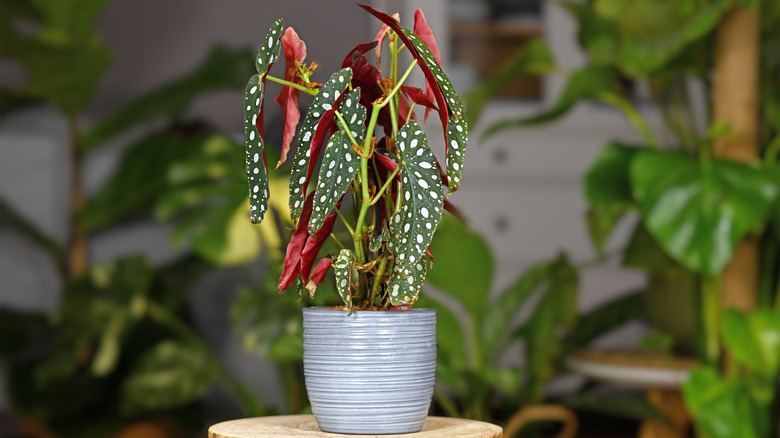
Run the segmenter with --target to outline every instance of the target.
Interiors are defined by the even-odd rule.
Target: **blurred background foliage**
[[[629,146],[618,141],[606,145],[583,180],[589,208],[586,219],[594,246],[595,261],[574,261],[565,253],[535,264],[503,290],[493,293],[496,262],[485,240],[464,221],[445,216],[431,247],[436,260],[418,305],[438,310],[439,364],[434,410],[442,414],[502,422],[520,407],[553,402],[573,409],[631,419],[662,418],[641,395],[603,395],[595,382],[585,382],[572,395],[551,397],[546,391],[547,383],[564,373],[567,357],[597,338],[632,321],[649,319],[658,330],[644,345],[669,353],[698,354],[707,335],[702,332],[699,289],[721,273],[737,242],[746,235],[760,236],[762,256],[759,308],[749,315],[726,312],[718,337],[734,357],[728,371],[710,363],[695,373],[684,392],[690,411],[710,437],[730,436],[713,412],[751,437],[771,430],[769,407],[777,402],[778,351],[779,199],[780,65],[780,8],[776,2],[724,0],[594,0],[562,3],[578,24],[578,41],[588,56],[587,64],[574,71],[562,72],[543,39],[527,42],[490,78],[466,95],[469,123],[477,125],[482,108],[514,77],[528,73],[565,75],[568,83],[552,107],[531,117],[503,121],[485,128],[484,135],[558,120],[577,104],[589,101],[616,108],[635,126],[646,144]],[[326,279],[312,299],[299,284],[298,293],[277,294],[283,247],[290,237],[283,172],[271,173],[272,213],[259,227],[248,223],[243,147],[230,135],[183,116],[198,95],[223,90],[242,90],[253,69],[253,51],[215,47],[196,69],[83,126],[83,113],[112,57],[93,25],[108,0],[4,0],[0,23],[0,57],[20,63],[29,78],[21,87],[0,90],[0,117],[37,103],[55,106],[68,120],[72,172],[79,175],[83,158],[112,142],[123,141],[136,126],[158,126],[131,140],[114,172],[91,198],[80,200],[80,188],[74,185],[70,237],[64,247],[0,198],[0,221],[47,252],[62,278],[61,303],[52,314],[0,309],[0,353],[8,378],[8,390],[15,410],[31,430],[45,430],[58,436],[108,436],[131,424],[151,419],[176,430],[202,430],[204,414],[201,399],[217,385],[226,388],[247,416],[273,413],[227,370],[193,326],[186,301],[194,283],[214,269],[245,266],[262,256],[263,279],[247,274],[229,313],[243,348],[276,364],[282,380],[288,413],[309,411],[302,378],[301,306],[333,303],[332,280]],[[760,162],[744,165],[712,159],[711,144],[729,130],[713,122],[710,111],[715,32],[729,10],[744,3],[761,3]],[[139,217],[148,217],[175,225],[172,241],[179,249],[177,260],[157,267],[143,256],[130,254],[82,269],[72,267],[74,243]],[[640,218],[625,249],[618,254],[626,268],[646,270],[649,285],[581,315],[577,307],[582,271],[610,256],[603,251],[614,226],[632,213]],[[642,115],[649,103],[662,114],[663,130],[653,129]],[[686,318],[662,318],[670,299]],[[704,102],[691,103],[691,84],[705,89]],[[514,350],[523,352],[523,365],[506,358]],[[698,230],[687,238],[676,232],[683,226]],[[323,253],[337,252],[338,244],[329,240]]]

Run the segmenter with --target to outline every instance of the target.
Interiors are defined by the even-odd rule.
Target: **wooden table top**
[[[400,437],[407,438],[503,438],[503,430],[499,426],[484,422],[455,418],[433,417],[427,417],[421,432],[399,435],[351,435],[326,433],[319,430],[313,415],[289,415],[240,419],[219,423],[210,427],[208,433],[209,438],[291,438],[310,437],[335,438],[339,437],[350,438],[370,437],[375,438],[396,438]]]

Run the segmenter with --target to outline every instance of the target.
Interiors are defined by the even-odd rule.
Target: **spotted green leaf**
[[[261,223],[267,209],[268,199],[268,182],[267,171],[264,160],[264,143],[262,137],[257,129],[256,124],[263,98],[263,84],[259,75],[253,75],[247,84],[245,98],[245,118],[244,122],[246,158],[246,168],[249,186],[250,212],[250,218],[253,223]]]
[[[263,104],[265,76],[272,65],[280,56],[283,20],[279,19],[270,28],[259,50],[255,63],[258,74],[251,77],[246,86],[245,101],[245,117],[244,122],[246,153],[246,168],[249,184],[250,218],[253,223],[259,223],[263,220],[268,204],[268,184],[267,169],[264,150],[264,140],[262,135],[263,113]]]
[[[334,265],[333,264],[336,280],[337,290],[348,310],[351,312],[352,308],[351,285],[352,263],[352,254],[350,250],[346,249],[342,249],[339,253]]]
[[[278,19],[271,27],[268,32],[261,48],[259,49],[255,63],[256,68],[259,74],[265,75],[273,63],[277,61],[280,55],[282,45],[281,41],[283,25],[284,25],[283,19]]]
[[[416,300],[422,285],[426,277],[428,269],[428,264],[427,255],[423,253],[423,259],[407,268],[403,267],[398,263],[394,265],[393,270],[388,288],[391,303],[394,305],[413,304]]]
[[[380,234],[372,234],[369,244],[369,249],[373,252],[377,252],[381,249],[382,243],[386,242],[389,238],[389,231],[387,226],[383,220]]]
[[[447,172],[449,189],[449,194],[458,190],[462,176],[463,163],[468,145],[468,125],[465,117],[458,120],[451,117],[448,124],[447,131],[447,136],[448,146],[445,160]]]
[[[405,34],[433,74],[446,101],[452,116],[451,119],[460,120],[463,115],[463,104],[449,79],[439,65],[431,51],[423,41],[412,31],[407,29],[403,29],[403,33]],[[440,108],[440,112],[446,109]]]
[[[443,192],[435,158],[427,145],[426,137],[416,122],[411,119],[399,132],[397,139],[402,177],[402,208],[391,217],[390,224],[391,237],[388,243],[388,249],[396,256],[394,272],[390,284],[399,285],[398,281],[402,279],[411,285],[417,285],[417,289],[390,290],[391,301],[395,303],[400,301],[413,302],[422,283],[417,278],[426,271],[420,262],[424,260],[426,250],[441,219],[443,203]],[[410,282],[409,277],[415,277]]]
[[[322,87],[309,108],[297,137],[298,146],[292,167],[290,181],[290,206],[292,219],[296,222],[300,215],[309,177],[309,164],[312,159],[316,161],[317,157],[311,157],[310,144],[314,136],[318,123],[325,112],[331,109],[341,93],[345,90],[352,78],[352,71],[349,67],[334,73],[331,77]]]
[[[349,186],[359,168],[360,157],[352,148],[352,141],[345,131],[343,126],[339,122],[339,131],[332,136],[327,144],[320,170],[319,179],[313,203],[313,209],[309,224],[309,233],[314,233],[321,228],[325,219]],[[359,104],[360,89],[356,88],[345,95],[339,107],[339,112],[347,124],[358,146],[362,143],[365,136],[365,128],[366,108]]]

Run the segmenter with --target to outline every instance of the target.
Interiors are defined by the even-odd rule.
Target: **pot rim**
[[[436,310],[432,308],[413,308],[402,310],[398,309],[390,310],[361,310],[353,309],[351,313],[374,314],[400,314],[410,312],[436,312]],[[308,307],[304,307],[301,309],[305,312],[350,312],[346,309],[334,309],[333,306],[312,306]]]

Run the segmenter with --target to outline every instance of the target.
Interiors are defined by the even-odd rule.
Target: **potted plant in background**
[[[256,59],[257,72],[246,85],[245,112],[246,168],[248,176],[252,223],[262,222],[268,210],[269,194],[264,144],[263,107],[265,84],[269,79],[284,86],[277,100],[285,111],[284,139],[280,164],[284,163],[300,117],[296,105],[300,92],[314,97],[297,133],[298,148],[292,159],[289,194],[290,214],[296,227],[287,249],[278,289],[284,291],[296,284],[299,294],[313,294],[332,266],[338,293],[343,302],[342,308],[307,308],[303,310],[305,383],[319,428],[331,432],[366,433],[403,433],[421,430],[433,392],[436,363],[436,317],[433,309],[412,309],[433,258],[428,248],[445,209],[450,209],[443,187],[451,194],[459,188],[468,132],[460,99],[440,66],[436,43],[420,9],[415,14],[414,31],[401,28],[397,19],[361,4],[360,6],[384,23],[374,41],[358,45],[348,52],[341,69],[320,85],[311,79],[317,64],[303,65],[303,43],[292,28],[283,29],[283,20],[276,21],[263,40]],[[444,168],[436,159],[413,111],[416,105],[426,106],[426,113],[436,111],[442,124],[446,147]],[[339,243],[340,251],[317,259],[321,247],[330,236],[337,222],[341,222],[352,237],[352,246]],[[425,76],[426,90],[404,84],[413,68],[420,68]],[[283,46],[286,62],[283,79],[267,74],[279,57]],[[390,52],[384,77],[379,63],[384,41]],[[378,65],[369,64],[366,53],[375,51]],[[404,52],[412,57],[407,68],[401,67]],[[316,180],[312,174],[321,160]],[[381,125],[385,135],[376,134]]]
[[[70,228],[67,242],[59,243],[18,210],[18,204],[0,198],[0,218],[4,232],[11,229],[49,254],[62,288],[59,304],[53,311],[25,311],[3,307],[0,311],[1,356],[8,381],[8,399],[24,433],[34,436],[110,436],[120,433],[143,435],[202,429],[204,413],[202,399],[221,382],[225,384],[239,408],[248,415],[262,415],[268,411],[250,391],[232,375],[202,338],[190,318],[187,299],[194,283],[217,266],[236,266],[255,258],[261,248],[256,227],[231,226],[230,218],[248,211],[247,195],[242,190],[235,197],[229,190],[230,177],[245,178],[243,171],[228,176],[231,161],[243,161],[242,146],[199,122],[183,119],[182,114],[196,97],[211,91],[240,90],[253,67],[248,50],[215,47],[196,69],[136,98],[112,114],[83,123],[96,86],[112,55],[92,28],[106,1],[95,0],[48,8],[27,0],[4,2],[1,21],[0,55],[21,64],[27,74],[26,83],[0,90],[0,110],[4,117],[30,105],[50,105],[68,122],[70,169],[73,179],[66,217]],[[191,236],[190,245],[172,261],[156,266],[144,255],[128,254],[98,264],[90,260],[86,244],[101,232],[114,231],[155,214],[163,221],[188,208],[199,214],[177,219],[179,237]],[[129,131],[154,120],[164,120],[163,128],[128,136],[131,140],[114,170],[91,196],[84,193],[80,178],[85,172],[83,164],[89,155],[113,144]],[[224,177],[220,185],[202,185],[204,175]],[[19,31],[19,24],[35,25],[36,32]],[[271,220],[260,232],[266,237],[274,225]],[[264,245],[273,252],[274,239],[264,238]],[[4,137],[3,148],[11,146],[13,139]]]
[[[641,218],[623,254],[624,265],[644,269],[649,273],[647,307],[656,322],[690,353],[697,350],[706,367],[695,372],[685,388],[685,401],[699,428],[712,436],[765,436],[773,430],[768,420],[772,403],[777,404],[777,335],[780,331],[778,259],[780,177],[777,159],[780,148],[780,112],[778,106],[780,67],[777,50],[780,10],[776,2],[708,1],[642,1],[596,0],[582,3],[562,2],[579,26],[577,38],[589,58],[586,65],[568,74],[568,82],[553,109],[529,118],[502,121],[486,128],[487,136],[505,129],[554,121],[580,101],[593,101],[620,109],[645,141],[641,146],[612,143],[605,146],[585,178],[585,195],[591,207],[586,218],[593,242],[600,253],[615,224],[631,210]],[[484,103],[514,71],[550,71],[549,52],[536,42],[513,59],[499,74],[467,95],[467,103],[476,102],[471,123]],[[722,304],[735,302],[720,291],[727,282],[729,290],[742,288],[755,298],[751,306],[759,307],[745,315],[735,310],[721,311]],[[731,260],[749,259],[736,288],[734,280],[723,281],[724,271]],[[645,118],[651,107],[663,122],[662,137]],[[749,105],[743,106],[745,95],[728,94],[728,88],[748,89]],[[749,54],[746,63],[723,55],[727,52]],[[740,108],[744,117],[725,116],[729,106]],[[741,248],[746,239],[755,243],[746,258]],[[735,69],[746,71],[742,78],[729,82]],[[644,97],[636,92],[639,84],[648,90]],[[634,106],[638,100],[655,105]],[[736,153],[725,151],[729,141]],[[721,366],[723,348],[729,353]],[[732,129],[742,130],[733,137]],[[743,46],[729,44],[738,40]]]

